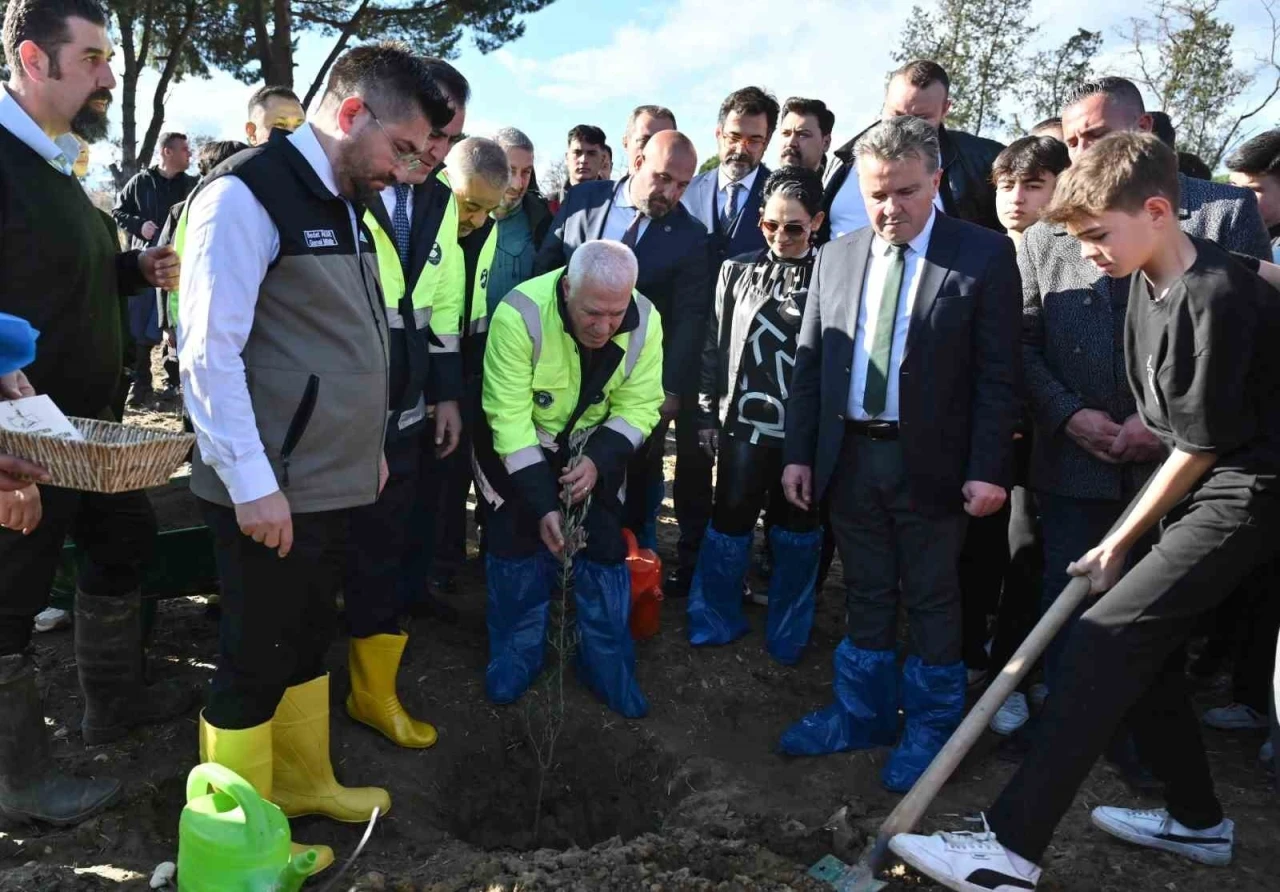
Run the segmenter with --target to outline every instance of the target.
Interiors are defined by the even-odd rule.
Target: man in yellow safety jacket
[[[405,748],[427,748],[437,742],[436,728],[407,714],[397,695],[396,678],[407,640],[397,621],[404,608],[402,588],[415,547],[413,516],[423,488],[423,476],[432,472],[429,454],[446,455],[456,448],[460,433],[461,365],[460,346],[461,294],[446,246],[456,241],[457,209],[447,181],[437,169],[452,140],[462,129],[469,90],[465,79],[446,62],[427,59],[427,69],[455,115],[446,126],[433,128],[425,151],[410,162],[408,176],[369,201],[365,219],[376,249],[389,338],[388,421],[384,447],[389,479],[378,501],[356,510],[351,526],[352,545],[344,579],[345,613],[350,626],[349,663],[351,691],[346,701],[347,714]]]
[[[497,226],[490,214],[498,207],[510,178],[510,165],[499,143],[472,136],[454,146],[446,160],[447,179],[451,185],[458,214],[458,239],[444,250],[454,252],[447,265],[466,281],[459,283],[463,296],[462,333],[463,398],[461,402],[463,433],[458,450],[437,464],[444,466],[431,479],[439,486],[438,511],[430,517],[433,527],[430,576],[432,590],[440,597],[456,591],[455,575],[465,562],[467,497],[473,483],[471,433],[480,414],[481,377],[489,317],[487,298],[488,282],[497,247]],[[483,526],[483,500],[477,500],[476,527]]]
[[[491,509],[486,564],[490,656],[486,674],[486,692],[493,702],[508,703],[520,697],[541,670],[555,560],[564,550],[562,498],[577,504],[591,497],[585,520],[586,541],[574,561],[579,673],[585,682],[611,708],[627,717],[643,717],[649,706],[635,679],[634,650],[628,627],[630,591],[621,526],[621,496],[627,461],[657,423],[663,398],[661,319],[649,301],[633,289],[638,271],[634,254],[620,242],[594,241],[579,247],[567,267],[522,283],[502,300],[490,320],[483,378],[483,409],[486,421],[475,432],[477,481]]]

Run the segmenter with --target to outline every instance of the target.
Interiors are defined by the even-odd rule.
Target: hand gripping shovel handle
[[[1090,586],[1087,577],[1074,577],[1053,603],[933,760],[926,770],[882,824],[867,861],[871,875],[878,871],[893,836],[899,833],[910,832],[922,817],[937,794],[984,732],[992,716],[1016,688],[1077,608],[1089,596]],[[1139,502],[1147,489],[1144,485],[1110,530],[1114,532]]]

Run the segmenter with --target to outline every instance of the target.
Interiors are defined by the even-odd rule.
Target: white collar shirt
[[[50,138],[22,107],[6,85],[0,92],[0,125],[38,154],[54,168],[67,175],[72,175],[74,163],[79,155],[79,144],[69,132],[56,139]]]
[[[848,419],[865,421],[873,418],[862,408],[869,362],[876,334],[876,322],[890,264],[891,244],[873,235],[856,326],[847,411]],[[921,232],[908,243],[904,256],[903,289],[899,295],[892,342],[885,408],[874,420],[895,422],[899,420],[899,378],[908,335],[912,310],[917,299],[924,266],[924,261],[938,212],[932,208],[929,218]]]

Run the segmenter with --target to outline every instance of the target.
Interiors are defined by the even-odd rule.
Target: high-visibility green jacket
[[[461,398],[460,324],[465,272],[445,246],[456,243],[457,207],[443,170],[421,186],[414,187],[410,260],[407,270],[400,260],[386,214],[367,209],[364,220],[373,237],[391,337],[391,372],[390,387],[393,416],[389,432],[411,429],[425,418],[426,404]]]
[[[484,227],[467,238],[483,239],[478,252],[469,257],[460,242],[457,248],[462,255],[465,268],[466,281],[463,311],[463,344],[462,348],[464,375],[478,377],[482,374],[489,319],[487,290],[498,242],[496,221],[489,220]]]
[[[636,291],[616,335],[601,349],[587,352],[572,335],[561,289],[563,268],[525,282],[508,294],[495,310],[490,321],[484,362],[482,402],[492,449],[512,487],[490,479],[490,487],[504,499],[517,492],[540,517],[558,508],[558,472],[574,438],[587,437],[582,452],[593,460],[601,477],[620,476],[626,462],[655,427],[663,400],[661,319],[651,303]],[[489,436],[477,436],[477,450],[488,445]],[[499,466],[479,462],[486,474]]]

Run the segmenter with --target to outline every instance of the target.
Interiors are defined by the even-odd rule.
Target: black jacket
[[[755,316],[773,295],[758,284],[759,275],[774,266],[767,248],[725,261],[721,266],[703,348],[700,371],[699,400],[694,422],[702,429],[717,429],[726,419],[730,401],[733,397],[744,348]],[[800,289],[807,289],[814,259],[812,254],[797,265],[797,278],[793,280]],[[802,312],[807,293],[792,291],[793,298]]]
[[[899,405],[902,454],[915,510],[933,515],[962,511],[964,482],[977,480],[1008,488],[1012,483],[1013,430],[1020,411],[1019,274],[1011,240],[944,214],[938,214],[924,258],[899,373]],[[873,236],[871,228],[864,228],[822,246],[815,261],[800,336],[786,418],[785,462],[813,468],[815,502],[823,497],[842,455],[858,315]]]
[[[539,193],[530,188],[522,199],[522,208],[528,219],[535,252],[540,248],[552,224],[554,216],[546,199]]]
[[[939,131],[943,174],[940,190],[944,210],[950,216],[980,225],[998,232],[1005,232],[996,215],[994,185],[991,180],[991,168],[996,157],[1006,147],[999,142],[942,127]],[[830,239],[830,211],[835,198],[846,181],[853,161],[853,146],[869,127],[834,152],[829,164],[824,193],[824,209],[827,219],[819,236],[819,244]]]
[[[131,238],[131,249],[140,250],[158,244],[158,234],[173,205],[185,200],[199,182],[197,177],[184,173],[172,178],[163,177],[158,167],[151,167],[135,175],[122,189],[112,210],[112,215],[116,222]],[[149,240],[142,237],[142,226],[149,221],[156,225],[157,235]]]

